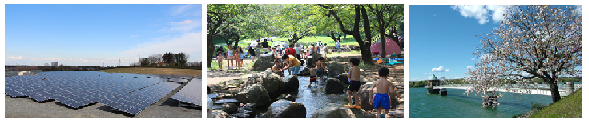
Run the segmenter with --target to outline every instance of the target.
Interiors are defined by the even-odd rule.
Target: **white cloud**
[[[170,26],[171,27],[166,27],[162,28],[162,31],[177,31],[186,32],[190,32],[196,28],[201,26],[202,24],[200,20],[185,20],[181,22],[169,22]]]
[[[202,33],[186,33],[176,38],[165,37],[153,39],[157,41],[142,43],[128,50],[122,52],[123,57],[135,57],[139,55],[146,56],[154,54],[162,54],[167,52],[178,53],[183,52],[189,54],[198,52],[202,52],[202,47],[201,42],[202,38]],[[201,57],[199,56],[189,56],[189,61],[199,61],[201,60],[194,57]]]
[[[462,16],[467,17],[465,18],[473,17],[478,20],[479,25],[480,24],[484,24],[488,22],[489,22],[489,16],[491,16],[491,18],[495,23],[500,22],[504,20],[505,9],[506,6],[498,5],[452,5],[451,8],[460,12]],[[492,14],[488,13],[491,12]]]
[[[438,68],[432,68],[432,72],[449,72],[449,69],[445,69],[444,71],[443,66],[439,66]]]
[[[189,5],[185,5],[175,6],[171,8],[171,15],[174,16],[181,15],[186,13],[191,10],[197,10],[193,8],[195,8],[196,7],[201,5],[190,4]]]
[[[472,66],[467,66],[467,70],[468,69],[474,70],[474,67]]]
[[[471,60],[475,60],[477,58],[471,58]]]
[[[187,4],[189,5],[185,5],[173,6],[170,10],[172,16],[201,16],[202,13],[201,12],[202,10],[197,7],[202,6],[199,4]]]
[[[17,56],[19,57],[13,56],[12,56],[5,58],[6,61],[15,60],[19,60],[23,59],[22,56]]]

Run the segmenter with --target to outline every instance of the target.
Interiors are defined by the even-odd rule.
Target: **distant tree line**
[[[562,77],[558,79],[558,82],[582,82],[582,77]],[[428,81],[427,80],[424,80],[420,81],[410,81],[409,86],[412,87],[425,87],[428,83]],[[465,82],[464,79],[448,79],[448,82],[454,84],[466,84],[469,82]],[[538,83],[542,83],[545,81],[542,79],[536,79],[532,82]],[[510,83],[516,83],[516,81],[514,80],[502,80]]]
[[[154,66],[152,67],[159,66],[180,66],[178,67],[186,66],[190,66],[195,64],[193,63],[189,63],[187,62],[189,57],[188,55],[182,52],[177,54],[174,54],[170,52],[163,54],[154,54],[145,58],[140,58],[138,62],[131,63],[130,66]]]

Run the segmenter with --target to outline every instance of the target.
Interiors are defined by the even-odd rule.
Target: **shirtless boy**
[[[349,104],[347,105],[350,107],[360,108],[359,101],[357,93],[361,85],[360,82],[360,78],[361,72],[360,74],[360,69],[358,66],[360,62],[361,61],[357,58],[353,58],[350,60],[350,64],[353,66],[349,69],[348,79],[349,77],[350,83],[348,87],[348,92],[347,90]],[[352,102],[351,94],[352,95],[353,93],[354,101],[355,102]],[[353,107],[351,103],[355,103],[355,105]]]
[[[322,82],[326,82],[325,81],[323,76],[325,67],[324,59],[323,57],[319,57],[318,60],[318,62],[316,62],[316,68],[315,66],[316,70],[315,69],[316,73],[316,77],[320,78]]]
[[[377,118],[380,118],[381,113],[381,109],[384,109],[385,111],[384,113],[388,115],[391,104],[390,103],[390,97],[387,93],[393,94],[396,98],[400,100],[401,99],[394,90],[393,84],[391,82],[387,81],[387,78],[389,74],[389,69],[385,67],[381,67],[378,72],[380,78],[375,82],[374,82],[372,87],[369,91],[370,96],[374,96],[373,99],[369,99],[370,104],[374,106],[377,110]],[[377,87],[377,94],[373,95],[373,89]]]

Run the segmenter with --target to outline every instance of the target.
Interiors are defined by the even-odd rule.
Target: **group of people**
[[[234,69],[238,67],[242,67],[243,65],[243,61],[245,54],[245,53],[242,48],[238,46],[236,49],[233,49],[231,45],[229,45],[228,48],[227,52],[223,53],[222,51],[218,51],[217,54],[218,54],[217,57],[219,68],[220,71],[222,71],[222,61],[224,58],[225,55],[228,61],[227,63],[228,69]],[[233,60],[235,60],[235,66],[234,68]]]
[[[377,117],[381,117],[381,109],[384,109],[384,114],[388,113],[391,105],[391,99],[389,95],[390,94],[394,95],[398,100],[402,99],[398,95],[394,90],[394,86],[391,82],[395,80],[386,81],[389,75],[389,69],[385,67],[381,67],[378,71],[379,79],[375,82],[373,84],[369,91],[369,95],[374,97],[369,99],[369,103],[374,106],[377,110]],[[361,108],[359,104],[359,98],[357,93],[361,87],[360,78],[361,72],[359,67],[360,60],[356,58],[352,58],[349,63],[353,66],[349,70],[347,77],[350,84],[349,84],[347,92],[348,96],[348,105],[344,105],[347,107],[354,108]],[[375,95],[373,91],[375,87],[377,89],[377,93]],[[354,98],[354,102],[352,100],[352,95]],[[355,103],[353,106],[352,103]]]
[[[258,44],[261,40],[257,40],[246,47],[249,53],[252,57],[252,61],[254,61],[257,51],[266,54],[272,54],[276,59],[274,60],[275,64],[271,69],[273,72],[282,74],[283,71],[288,70],[291,75],[298,77],[302,65],[303,59],[313,55],[315,53],[322,54],[326,54],[327,51],[326,46],[328,44],[319,42],[315,43],[311,43],[309,47],[291,43],[284,43],[284,45],[274,46],[269,46],[267,40],[269,39],[264,39],[260,47]],[[375,82],[369,92],[373,98],[369,99],[370,104],[377,108],[378,117],[380,117],[381,109],[385,109],[384,113],[387,113],[390,108],[390,104],[391,100],[389,94],[393,94],[396,98],[400,99],[396,92],[394,90],[393,84],[387,80],[389,73],[389,68],[383,67],[378,70],[379,79]],[[359,67],[360,60],[356,58],[352,58],[349,63],[353,66],[349,69],[348,76],[347,75],[349,84],[347,91],[349,104],[344,106],[352,108],[360,108],[358,96],[357,92],[358,92],[361,85],[360,80],[361,71]],[[244,55],[246,54],[241,47],[238,46],[235,50],[230,44],[227,52],[218,51],[217,59],[219,60],[219,70],[222,70],[222,65],[223,55],[227,56],[228,64],[228,68],[232,70],[234,58],[236,61],[236,66],[242,67]],[[314,82],[315,78],[320,78],[320,81],[325,81],[323,76],[326,70],[325,63],[325,58],[319,57],[313,68],[311,68],[315,75],[312,74],[311,81]],[[339,49],[339,41],[336,41],[336,50]],[[373,93],[373,88],[376,88],[377,94]],[[311,83],[307,86],[311,88]],[[355,98],[352,102],[352,96]]]

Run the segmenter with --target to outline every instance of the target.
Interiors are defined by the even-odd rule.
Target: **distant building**
[[[51,66],[53,66],[57,67],[58,66],[58,62],[51,62]]]

